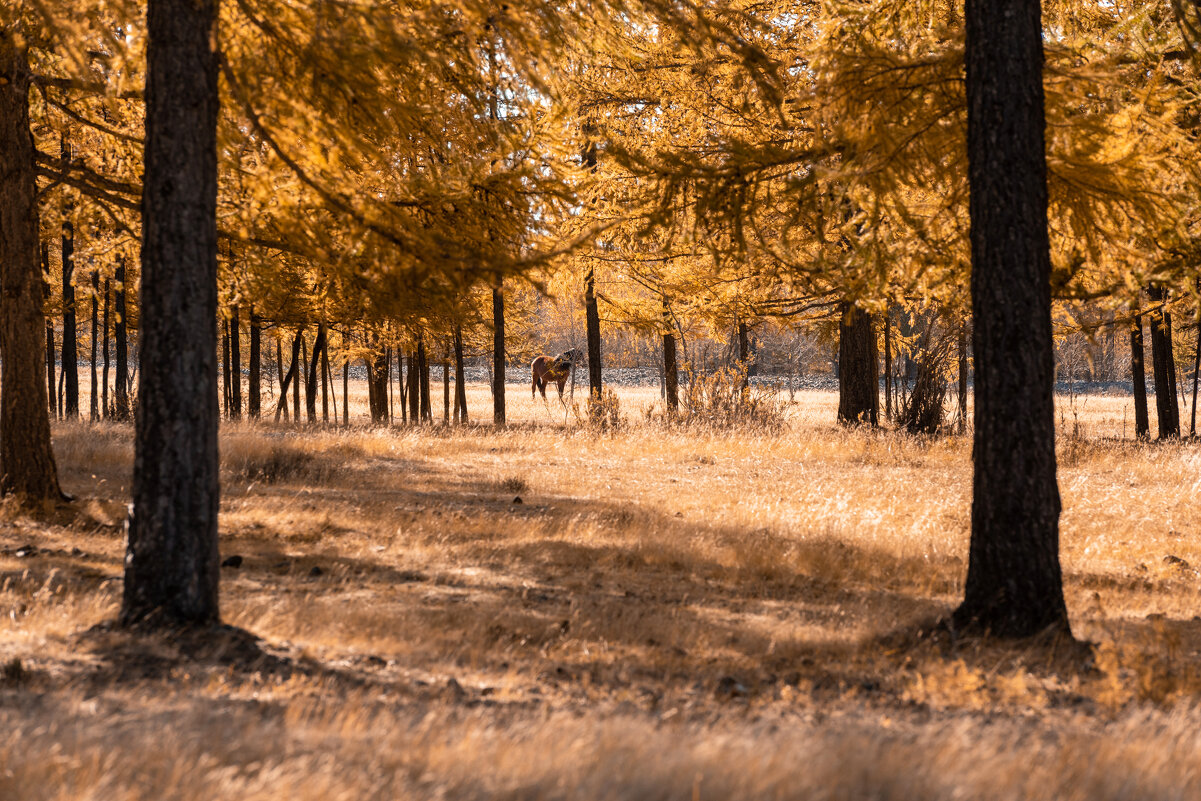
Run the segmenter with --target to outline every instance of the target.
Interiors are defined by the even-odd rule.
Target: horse
[[[555,359],[543,355],[534,359],[531,366],[532,379],[531,388],[531,399],[536,398],[536,393],[540,391],[544,401],[546,398],[546,387],[551,380],[557,384],[559,398],[561,402],[564,387],[576,363],[583,355],[582,350],[573,348],[565,352]]]

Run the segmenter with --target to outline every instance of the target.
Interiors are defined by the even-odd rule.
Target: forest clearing
[[[1195,444],[1119,441],[1112,434],[1131,398],[1116,394],[1076,397],[1085,438],[1059,433],[1064,587],[1075,635],[1096,645],[1092,658],[918,636],[919,626],[951,611],[961,591],[969,541],[970,439],[928,439],[835,425],[836,392],[805,391],[788,408],[789,428],[774,435],[680,428],[637,420],[609,434],[542,420],[542,403],[514,405],[510,428],[301,429],[230,423],[222,431],[221,553],[243,561],[222,571],[222,615],[230,634],[170,643],[106,628],[119,606],[124,514],[132,459],[132,428],[59,422],[54,437],[64,486],[80,498],[47,524],[6,508],[0,530],[0,661],[1,797],[33,800],[96,798],[797,798],[1164,799],[1196,796],[1201,588],[1200,453]],[[625,389],[619,396],[631,411],[660,401],[654,389]],[[487,401],[488,387],[471,385],[470,404]]]

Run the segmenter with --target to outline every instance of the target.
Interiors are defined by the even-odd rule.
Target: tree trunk
[[[420,412],[422,422],[432,422],[432,405],[430,389],[429,364],[423,337],[418,339],[417,359],[418,363],[418,375],[420,383]]]
[[[128,420],[131,412],[129,395],[127,306],[125,286],[126,278],[126,266],[124,256],[119,256],[116,269],[115,317],[114,328],[115,350],[115,380],[114,391],[115,415],[118,420]]]
[[[102,336],[102,350],[103,368],[101,385],[102,389],[102,400],[101,407],[103,416],[107,419],[111,418],[111,408],[109,404],[109,385],[110,363],[109,337],[110,315],[110,279],[106,277],[103,289],[104,300],[103,305]]]
[[[349,427],[349,410],[348,389],[349,367],[349,360],[344,362],[343,371],[343,423],[344,427]]]
[[[1167,309],[1168,292],[1162,288],[1154,287],[1149,290],[1151,298],[1160,302],[1160,308],[1151,318],[1151,341],[1159,439],[1180,437],[1179,405],[1176,394],[1177,380],[1172,340],[1171,314]]]
[[[318,388],[317,383],[320,356],[324,347],[327,334],[325,323],[319,322],[310,362],[308,366],[306,381],[306,412],[308,422],[312,423],[316,422],[316,408]]]
[[[887,420],[892,420],[894,415],[892,371],[893,367],[892,352],[891,314],[890,307],[886,305],[883,321],[884,347],[884,372],[885,416]]]
[[[408,403],[409,393],[409,375],[405,369],[405,354],[403,348],[397,347],[397,379],[400,390],[400,404],[402,415],[402,422],[407,425],[409,421]]]
[[[468,420],[465,391],[464,348],[463,344],[461,326],[456,324],[454,333],[455,369],[455,423],[460,424],[466,424]]]
[[[286,388],[285,377],[283,373],[283,367],[282,346],[279,338],[276,338],[276,379],[280,389],[280,393],[275,416],[275,421],[278,422],[282,413],[285,419],[289,418],[286,402]]]
[[[34,500],[61,498],[50,434],[48,388],[44,362],[46,323],[43,313],[44,290],[40,256],[34,145],[30,128],[28,92],[31,81],[27,50],[15,41],[12,29],[0,28],[0,350],[4,360],[0,391],[0,495],[19,495]]]
[[[1190,436],[1195,438],[1199,379],[1201,375],[1201,300],[1199,300],[1199,306],[1196,320],[1197,324],[1197,330],[1196,347],[1194,357],[1194,362],[1191,405]],[[1199,298],[1201,298],[1201,278],[1197,278],[1197,287]]]
[[[229,325],[230,334],[231,384],[232,418],[236,420],[241,419],[242,411],[240,332],[240,310],[238,305],[234,304],[231,309],[231,313]]]
[[[217,0],[148,0],[145,163],[144,175],[139,410],[136,427],[133,502],[127,528],[129,537],[121,618],[125,624],[211,623],[218,620],[218,426],[216,354],[217,317],[216,134],[218,109],[217,58],[214,50]]]
[[[675,335],[669,329],[662,337],[666,403],[669,415],[677,414],[679,405],[678,388],[678,370]]]
[[[593,266],[589,265],[585,281],[586,334],[587,338],[589,381],[589,398],[593,401],[598,401],[603,397],[602,386],[602,364],[600,326],[598,306],[595,290],[595,279]]]
[[[966,9],[966,84],[968,111],[969,203],[972,268],[971,282],[975,371],[974,472],[969,563],[963,601],[952,617],[956,629],[974,629],[1000,637],[1023,637],[1050,630],[1070,636],[1058,551],[1059,494],[1057,489],[1053,395],[1054,376],[1042,78],[1043,50],[1039,0],[969,0]]]
[[[300,406],[302,377],[304,360],[303,355],[306,348],[302,326],[297,331],[293,342],[292,361],[290,372],[292,379],[292,405],[293,421],[298,424],[301,420]]]
[[[58,414],[55,391],[56,361],[56,356],[54,340],[54,323],[48,316],[45,320],[45,340],[46,378],[48,401],[48,410],[51,417],[57,418]],[[40,259],[43,276],[44,292],[45,298],[48,302],[52,294],[50,285],[49,243],[43,241],[40,245]]]
[[[417,353],[413,350],[406,359],[407,365],[406,376],[407,388],[406,392],[408,401],[408,419],[411,424],[417,424],[420,419],[420,385]]]
[[[450,422],[450,417],[451,413],[450,408],[450,397],[451,399],[449,372],[449,360],[444,358],[442,363],[443,373],[444,416],[443,423],[448,425]]]
[[[63,328],[61,356],[62,360],[61,370],[65,387],[64,416],[68,418],[79,418],[77,326],[75,298],[75,291],[73,283],[74,265],[74,236],[73,225],[69,219],[63,222],[61,242],[62,275]]]
[[[229,419],[231,415],[232,396],[231,383],[230,348],[229,321],[222,318],[221,325],[222,331],[221,335],[222,351],[222,398],[225,418]]]
[[[878,425],[878,363],[874,322],[871,315],[846,300],[840,304],[839,341],[839,398],[838,419],[840,423],[851,425],[864,423],[874,426]]]
[[[1149,439],[1149,418],[1145,378],[1145,358],[1142,319],[1141,314],[1134,314],[1130,327],[1131,349],[1131,366],[1134,400],[1135,424],[1136,439]]]
[[[90,375],[90,387],[89,420],[94,423],[100,420],[99,393],[98,356],[99,313],[99,272],[94,266],[90,271],[91,299]]]
[[[319,334],[321,341],[321,355],[322,363],[321,370],[322,374],[321,385],[322,413],[322,423],[329,423],[330,394],[332,394],[333,383],[328,358],[328,333],[323,322]],[[336,421],[337,414],[335,402],[334,416]]]
[[[503,290],[501,286],[493,288],[493,312],[494,334],[493,363],[493,382],[494,424],[503,427],[506,423],[505,394],[505,340]]]
[[[285,419],[289,419],[287,410],[288,400],[288,391],[290,386],[292,393],[292,402],[295,420],[299,422],[299,379],[298,375],[301,356],[302,329],[298,329],[293,339],[291,351],[292,355],[291,363],[287,372],[280,380],[280,394],[274,421],[278,422],[282,413]],[[278,363],[282,366],[282,354],[277,341],[277,355]]]
[[[251,305],[249,324],[250,340],[248,402],[248,414],[251,419],[258,420],[261,416],[261,345],[262,321]]]
[[[741,387],[744,393],[749,389],[749,380],[752,366],[749,345],[749,336],[748,327],[744,319],[738,319],[738,357],[742,374]]]
[[[966,432],[968,379],[969,364],[968,359],[968,325],[966,319],[960,323],[960,328],[958,340],[958,425],[959,433],[962,434]]]

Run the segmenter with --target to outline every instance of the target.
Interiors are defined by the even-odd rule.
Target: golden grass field
[[[917,440],[890,432],[844,431],[834,424],[835,392],[798,392],[785,433],[762,434],[665,428],[645,413],[659,401],[653,389],[620,391],[629,426],[606,434],[593,432],[509,387],[510,428],[345,429],[233,424],[222,435],[222,555],[242,555],[242,567],[222,570],[222,616],[236,629],[168,642],[106,629],[120,604],[123,514],[130,487],[133,436],[130,426],[57,423],[55,445],[64,486],[78,498],[39,522],[5,506],[0,521],[0,800],[265,799],[1187,799],[1201,798],[1201,455],[1197,443],[1141,444],[1120,440],[1129,397],[1061,397],[1062,558],[1074,633],[1096,645],[1093,659],[921,635],[919,626],[954,608],[966,568],[971,475],[969,438]],[[487,387],[474,386],[468,400],[474,420],[491,419]]]

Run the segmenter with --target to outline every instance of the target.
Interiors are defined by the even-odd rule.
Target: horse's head
[[[574,364],[583,357],[583,351],[577,348],[573,348],[566,351],[561,355],[560,359],[568,362]]]

